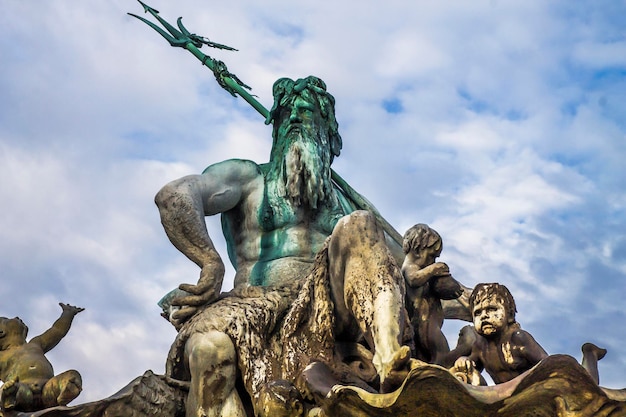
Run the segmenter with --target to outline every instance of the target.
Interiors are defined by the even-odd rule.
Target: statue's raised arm
[[[55,347],[63,338],[68,333],[74,318],[76,314],[84,311],[84,308],[78,307],[63,303],[59,303],[59,305],[62,309],[62,314],[53,324],[50,328],[40,335],[33,338],[30,342],[36,344],[40,345],[44,353],[49,351]]]

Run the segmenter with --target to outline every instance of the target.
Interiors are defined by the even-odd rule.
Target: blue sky
[[[371,2],[293,2],[274,0],[256,4],[242,1],[216,2],[154,0],[150,4],[172,23],[181,15],[188,30],[240,49],[236,52],[206,50],[247,83],[265,106],[271,107],[271,85],[280,77],[298,78],[313,74],[324,79],[337,102],[337,116],[345,147],[333,166],[351,185],[365,195],[401,233],[416,223],[429,223],[445,239],[441,260],[448,263],[454,276],[468,286],[497,280],[510,288],[518,304],[518,320],[549,353],[566,353],[580,359],[580,344],[590,340],[610,350],[599,366],[602,386],[626,388],[626,307],[623,300],[626,289],[626,168],[626,94],[626,3],[622,1],[525,1]],[[57,372],[76,367],[84,377],[84,391],[76,402],[95,400],[112,394],[149,368],[160,374],[176,331],[158,315],[157,299],[182,282],[196,282],[199,270],[168,243],[152,198],[167,181],[202,171],[207,165],[232,157],[268,161],[271,130],[243,100],[232,98],[217,86],[211,73],[186,51],[171,48],[159,35],[126,13],[143,13],[138,2],[123,0],[86,4],[60,0],[43,4],[5,0],[0,22],[0,191],[4,196],[0,219],[1,316],[19,316],[31,327],[31,337],[44,331],[60,313],[59,301],[85,307],[65,340],[49,354]],[[207,224],[226,258],[217,218],[210,218]],[[452,340],[461,324],[452,322],[444,327]],[[232,282],[232,270],[227,272],[226,287]]]

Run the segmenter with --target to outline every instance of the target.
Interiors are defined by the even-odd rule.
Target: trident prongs
[[[225,45],[217,43],[211,41],[206,37],[190,33],[184,26],[182,23],[182,17],[177,18],[177,25],[184,36],[188,38],[193,42],[196,47],[200,48],[202,44],[215,48],[220,49],[232,51],[239,51],[232,47]]]
[[[153,17],[157,19],[162,26],[168,31],[166,32],[160,27],[144,18],[128,12],[128,14],[142,21],[151,27],[167,40],[170,45],[174,47],[179,47],[186,48],[187,44],[191,44],[197,48],[201,48],[202,44],[215,48],[232,51],[236,51],[238,50],[229,46],[213,42],[206,38],[189,32],[182,23],[182,17],[177,18],[177,25],[180,30],[177,29],[159,16],[159,11],[138,0],[146,13],[150,13]]]
[[[171,46],[186,49],[212,71],[219,85],[234,96],[239,95],[264,117],[267,124],[271,123],[270,112],[247,91],[251,88],[245,84],[235,75],[229,72],[224,62],[212,58],[199,50],[202,45],[225,50],[237,50],[234,48],[213,42],[206,38],[189,32],[182,24],[182,18],[178,18],[177,22],[178,30],[160,17],[158,11],[138,0],[145,12],[150,14],[160,22],[167,32],[153,23],[132,13],[128,14],[142,21],[152,28],[168,41]],[[381,223],[384,229],[390,237],[402,247],[402,237],[380,214],[373,205],[357,192],[333,170],[331,170],[332,179],[344,192],[357,208],[371,211]]]

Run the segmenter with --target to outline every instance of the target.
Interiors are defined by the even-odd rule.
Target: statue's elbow
[[[154,200],[159,210],[162,220],[173,216],[177,222],[184,218],[203,213],[204,197],[201,179],[199,176],[187,176],[171,182],[162,187],[157,193]]]
[[[172,205],[172,204],[180,194],[179,185],[175,182],[170,182],[161,188],[157,193],[154,200],[156,204],[160,211],[168,210]]]

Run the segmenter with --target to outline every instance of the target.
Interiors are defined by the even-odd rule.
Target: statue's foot
[[[607,351],[606,349],[602,348],[599,347],[592,343],[587,342],[589,343],[584,343],[581,348],[582,352],[585,357],[589,355],[596,358],[596,360],[601,360],[606,355]]]
[[[380,392],[384,393],[391,392],[398,388],[405,380],[411,368],[411,352],[409,346],[403,346],[394,354],[391,362],[383,365],[383,373],[381,376]]]
[[[82,390],[82,380],[78,377],[72,377],[67,380],[60,386],[61,390],[56,400],[58,405],[62,406],[66,405],[73,400],[79,395]]]

